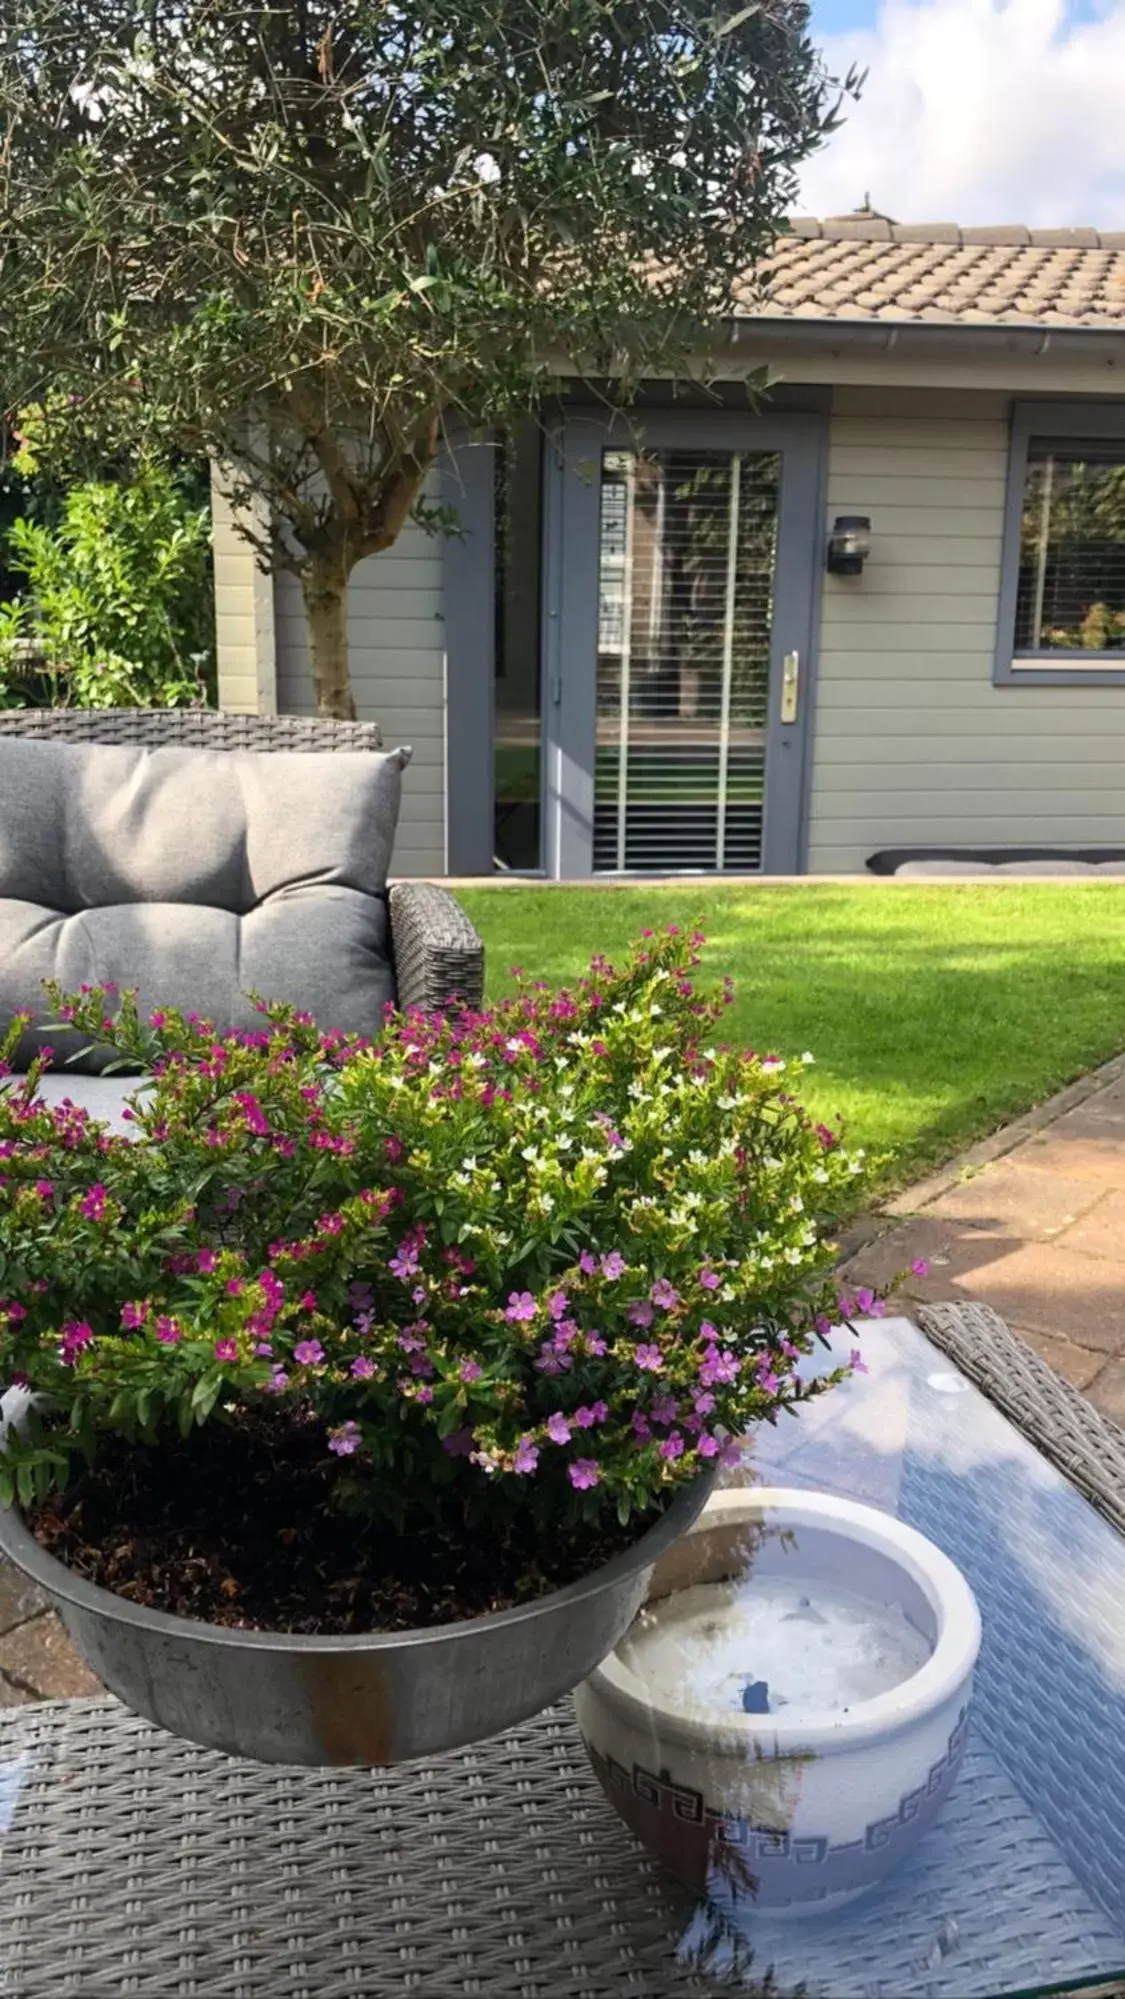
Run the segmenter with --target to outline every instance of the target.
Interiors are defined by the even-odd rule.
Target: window
[[[1107,411],[1078,403],[1066,405],[1021,405],[1016,408],[1013,423],[996,679],[1004,684],[1096,684],[1125,679],[1125,422],[1119,407]]]

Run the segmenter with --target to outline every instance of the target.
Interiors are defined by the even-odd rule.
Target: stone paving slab
[[[927,1276],[905,1278],[897,1303],[908,1312],[911,1303],[972,1300],[989,1304],[1042,1356],[1109,1417],[1125,1425],[1125,1056],[1118,1056],[886,1204],[884,1228],[853,1248],[844,1267],[849,1280],[883,1288],[918,1259],[929,1263]]]

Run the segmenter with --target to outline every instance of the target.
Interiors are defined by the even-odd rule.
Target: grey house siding
[[[349,634],[352,681],[359,718],[379,720],[387,746],[410,743],[415,754],[404,780],[403,806],[392,866],[398,876],[439,875],[445,871],[445,661],[442,610],[442,542],[410,524],[391,550],[360,563],[352,577],[349,598]],[[278,710],[283,713],[313,713],[314,704],[303,608],[297,579],[284,574],[275,581]]]
[[[878,848],[922,844],[1049,844],[1064,847],[1125,842],[1125,688],[999,686],[993,685],[1011,400],[1002,392],[840,387],[835,390],[830,434],[827,514],[868,513],[873,521],[873,553],[861,579],[825,578],[808,850],[810,872],[858,872]]]

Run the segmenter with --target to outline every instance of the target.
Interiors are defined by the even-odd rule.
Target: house
[[[528,424],[507,446],[466,446],[443,471],[465,535],[441,541],[415,528],[356,572],[351,593],[352,674],[359,710],[416,748],[397,864],[417,874],[535,871],[562,878],[617,872],[856,873],[886,850],[1125,850],[1125,232],[902,226],[863,212],[838,221],[793,220],[689,387],[652,382],[628,416],[611,421],[594,385],[577,383],[543,425]],[[297,585],[263,579],[219,506],[215,519],[220,682],[224,706],[301,712],[313,706]],[[766,366],[774,385],[754,402],[746,384]]]

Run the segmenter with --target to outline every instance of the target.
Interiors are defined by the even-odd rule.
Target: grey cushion
[[[174,748],[146,749],[0,738],[0,1022],[29,1007],[40,1021],[50,1015],[41,980],[55,976],[66,989],[107,981],[137,988],[144,1010],[163,1003],[200,1014],[220,1029],[257,1024],[248,990],[309,1010],[322,1027],[377,1034],[394,989],[387,935],[386,886],[407,751],[254,754]],[[74,1051],[77,1037],[49,1035],[61,1058]],[[23,1038],[22,1060],[47,1037],[35,1030]],[[94,1051],[82,1065],[96,1070],[108,1059]]]

